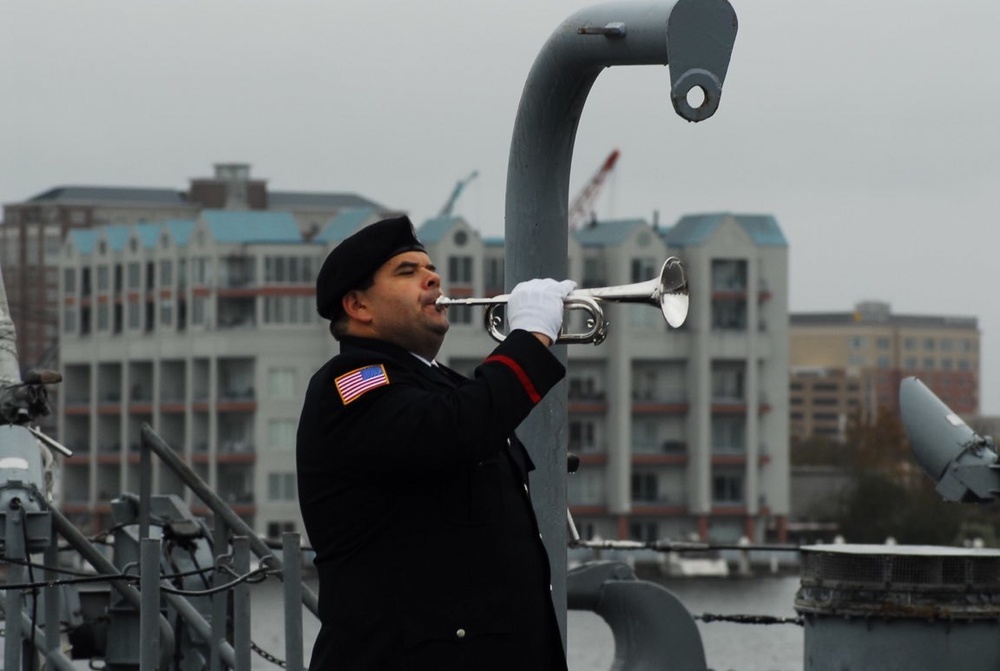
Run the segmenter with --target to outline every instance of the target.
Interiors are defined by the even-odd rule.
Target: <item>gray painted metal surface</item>
[[[952,501],[979,502],[994,501],[1000,490],[1000,466],[992,437],[978,435],[956,414],[916,377],[908,377],[901,381],[899,397],[901,418],[914,456],[921,467],[937,484],[937,490],[946,499]]]
[[[569,608],[593,611],[604,619],[612,630],[615,642],[615,655],[612,668],[618,671],[708,671],[702,640],[694,619],[677,597],[661,586],[637,579],[631,568],[620,562],[591,562],[567,572],[567,596]]]
[[[285,533],[282,538],[284,573],[283,579],[284,593],[285,663],[285,668],[291,671],[301,671],[304,667],[302,613],[301,567],[302,561],[301,539],[298,533]]]
[[[144,616],[140,618],[139,634],[140,648],[140,671],[156,671],[159,652],[159,639],[155,620],[151,615],[159,612],[160,606],[159,573],[160,551],[160,538],[143,538],[141,542],[140,557],[140,590],[142,599],[141,610]]]
[[[1000,620],[1000,551],[924,546],[837,545],[802,548],[801,585],[794,606],[804,619],[804,667],[806,671],[842,671],[874,669],[889,671],[994,670],[1000,667],[1000,641],[997,625]]]
[[[246,538],[249,546],[256,556],[265,561],[272,567],[278,569],[282,568],[282,562],[253,531],[178,455],[148,424],[143,424],[141,431],[141,444],[143,451],[152,450],[182,481],[189,488],[235,533]],[[302,585],[303,602],[311,612],[318,616],[318,597],[309,587]]]
[[[683,65],[683,72],[671,66],[672,98],[677,112],[692,122],[709,117],[717,107],[737,29],[736,15],[727,0],[681,0],[674,2],[622,2],[586,8],[566,19],[546,42],[529,72],[517,112],[509,156],[505,210],[506,290],[519,282],[536,277],[565,278],[568,274],[568,187],[575,137],[585,101],[598,75],[608,66],[666,64],[670,58]],[[552,390],[519,429],[538,469],[533,477],[532,497],[552,569],[554,602],[566,644],[566,445],[567,391],[564,383]],[[695,85],[705,87],[705,103],[696,110],[676,101]],[[564,345],[553,349],[564,364],[567,360]]]

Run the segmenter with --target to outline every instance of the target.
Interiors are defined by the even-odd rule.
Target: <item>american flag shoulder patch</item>
[[[375,364],[356,369],[341,375],[335,379],[335,385],[344,405],[348,404],[372,389],[389,384],[389,380],[383,365]]]

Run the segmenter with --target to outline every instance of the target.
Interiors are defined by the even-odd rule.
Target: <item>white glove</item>
[[[520,329],[535,333],[542,333],[555,343],[561,329],[564,309],[563,300],[577,285],[573,280],[557,281],[553,279],[534,279],[517,284],[509,295],[506,310],[508,323],[511,330]]]

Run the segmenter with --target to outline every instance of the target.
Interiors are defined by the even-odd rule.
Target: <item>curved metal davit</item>
[[[801,582],[794,606],[804,620],[805,671],[841,671],[845,669],[877,669],[884,671],[996,670],[1000,665],[1000,550],[922,546],[841,545],[804,547],[801,553]]]
[[[574,143],[584,104],[597,76],[607,67],[629,65],[670,65],[671,100],[676,112],[687,121],[701,121],[716,112],[738,27],[735,12],[727,0],[668,0],[639,2],[615,2],[586,8],[570,16],[554,31],[538,55],[527,78],[517,112],[509,155],[505,209],[505,283],[508,291],[518,282],[536,277],[568,277],[568,187]],[[565,641],[566,567],[566,389],[563,383],[549,394],[517,431],[526,436],[537,469],[533,475],[532,497],[552,569],[553,598]],[[697,86],[705,95],[697,109],[688,104],[686,94]],[[565,364],[566,352],[561,345],[554,350]]]

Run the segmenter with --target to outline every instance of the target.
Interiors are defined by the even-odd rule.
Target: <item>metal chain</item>
[[[255,642],[251,640],[250,645],[252,650],[264,659],[282,668],[286,668],[286,661],[280,659],[259,647]]]
[[[715,622],[729,622],[745,624],[759,624],[763,625],[784,624],[791,624],[803,626],[804,622],[803,618],[797,617],[792,618],[761,615],[749,615],[745,614],[725,615],[707,614],[695,615],[694,619],[708,623]]]

